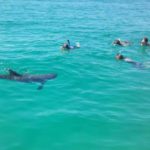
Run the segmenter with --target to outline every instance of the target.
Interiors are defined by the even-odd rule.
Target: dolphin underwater
[[[40,90],[42,89],[46,81],[49,80],[53,79],[57,77],[57,74],[51,74],[53,73],[49,74],[34,75],[26,74],[20,74],[15,71],[14,71],[11,69],[8,70],[9,73],[5,75],[0,75],[0,79],[11,80],[20,82],[29,83],[40,83],[39,87],[36,89]]]

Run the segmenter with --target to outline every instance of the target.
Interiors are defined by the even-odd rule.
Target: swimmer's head
[[[117,60],[123,60],[124,58],[124,56],[120,54],[117,54],[116,57]]]
[[[141,42],[142,47],[143,46],[148,45],[148,38],[146,37],[144,37]]]
[[[116,39],[113,43],[113,44],[118,45],[122,45],[120,39]]]
[[[67,44],[65,42],[62,47],[65,48],[67,47]]]
[[[142,41],[146,43],[148,43],[148,38],[146,37],[144,37]]]

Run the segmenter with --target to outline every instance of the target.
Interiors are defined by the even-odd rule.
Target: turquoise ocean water
[[[0,0],[0,74],[6,74],[9,67],[21,73],[38,74],[53,72],[59,74],[57,78],[46,83],[43,90],[37,90],[38,84],[17,83],[12,81],[0,80],[0,150],[142,150],[150,150],[150,52],[150,48],[143,48],[139,46],[140,39],[147,35],[150,39],[150,0],[144,0],[64,0]],[[144,63],[145,69],[140,69],[124,62],[116,61],[113,56],[120,51],[125,55],[139,62]],[[69,38],[71,43],[80,42],[82,48],[67,52],[61,53],[60,46]],[[111,44],[115,38],[132,41],[133,45],[128,47],[115,47]]]

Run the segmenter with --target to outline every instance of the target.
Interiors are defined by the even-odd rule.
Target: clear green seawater
[[[64,0],[0,0],[0,74],[6,74],[8,67],[22,73],[36,74],[49,73],[53,72],[58,74],[57,78],[46,83],[43,90],[37,90],[38,84],[33,84],[21,83],[4,80],[0,80],[0,150],[150,150],[150,48],[141,48],[139,45],[140,40],[145,36],[150,37],[150,0],[144,0]],[[114,57],[120,50],[127,56],[136,61],[144,63],[146,69],[139,69],[127,63],[115,60]],[[80,42],[81,48],[68,52],[62,53],[59,48],[68,38],[73,43]],[[112,46],[112,41],[117,38],[132,41],[133,45],[128,47],[121,48]]]

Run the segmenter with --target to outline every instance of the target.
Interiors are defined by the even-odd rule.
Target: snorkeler
[[[150,43],[148,43],[148,38],[146,37],[144,37],[141,42],[141,46],[150,46]]]
[[[120,39],[116,39],[113,43],[113,45],[126,46],[130,45],[130,42],[126,41],[121,41]]]
[[[71,46],[70,43],[70,41],[68,39],[67,42],[63,44],[64,45],[60,48],[63,50],[68,50],[78,48],[80,48],[80,43],[77,42],[75,46]]]
[[[70,49],[70,41],[68,39],[67,42],[63,44],[62,49]]]
[[[130,63],[136,66],[136,67],[140,67],[141,69],[142,63],[136,62],[133,60],[120,54],[117,54],[115,58],[118,60],[122,60],[128,63]]]

